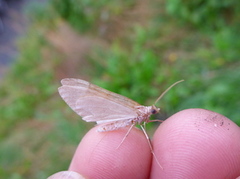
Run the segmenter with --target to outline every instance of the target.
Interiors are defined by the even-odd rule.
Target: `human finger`
[[[188,109],[175,114],[162,123],[156,132],[153,141],[154,150],[163,169],[161,171],[153,159],[152,178],[212,178],[210,179],[219,178],[235,178],[240,175],[240,128],[234,123],[226,117],[214,112],[202,109]]]
[[[146,139],[141,130],[134,127],[127,137],[119,147],[118,147],[127,132],[128,128],[124,128],[119,130],[107,132],[97,132],[96,126],[88,132],[84,137],[78,147],[75,153],[70,166],[68,170],[77,172],[87,178],[148,178],[150,171],[152,156]]]

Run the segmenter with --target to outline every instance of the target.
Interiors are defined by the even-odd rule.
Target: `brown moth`
[[[102,88],[83,80],[71,78],[68,78],[61,80],[62,86],[58,90],[60,95],[63,99],[70,107],[87,122],[96,122],[98,126],[98,131],[101,132],[117,130],[117,129],[129,126],[129,130],[118,147],[120,146],[127,136],[133,127],[138,124],[143,131],[148,141],[151,152],[156,160],[159,166],[162,168],[153,150],[150,139],[145,130],[145,124],[149,122],[158,121],[161,120],[149,120],[150,116],[159,112],[161,108],[157,108],[155,105],[162,97],[167,91],[177,84],[183,81],[183,79],[175,83],[165,90],[158,98],[152,106],[145,106],[141,105],[134,101],[128,98],[118,94],[114,93]]]

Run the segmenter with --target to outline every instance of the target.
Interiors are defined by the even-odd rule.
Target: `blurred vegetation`
[[[240,105],[240,96],[239,92],[240,80],[239,50],[240,44],[240,37],[237,33],[240,29],[238,21],[240,13],[238,1],[218,1],[214,0],[206,1],[201,0],[190,2],[180,0],[158,1],[112,1],[102,0],[98,1],[86,0],[52,0],[43,6],[33,5],[29,6],[26,11],[31,22],[28,32],[18,43],[20,54],[1,84],[0,93],[0,117],[1,121],[0,132],[1,143],[0,148],[0,175],[4,178],[45,178],[52,173],[67,169],[75,149],[81,138],[93,124],[85,123],[63,102],[57,92],[60,78],[73,77],[86,79],[102,87],[129,97],[141,104],[151,105],[166,88],[178,80],[184,79],[184,82],[171,89],[157,105],[162,108],[161,117],[165,118],[178,111],[188,108],[204,108],[223,114],[240,125],[240,111],[236,110]]]
[[[69,1],[65,0],[52,0],[52,5],[56,11],[58,15],[59,15],[67,21],[77,30],[81,32],[92,31],[93,33],[95,28],[101,23],[107,22],[109,19],[115,16],[118,16],[122,14],[127,10],[131,10],[131,8],[136,2],[133,0],[117,1],[107,0],[95,1],[97,2],[90,0],[73,0]]]
[[[207,0],[209,1],[201,0],[190,1],[178,0],[168,0],[170,1],[166,1],[166,9],[168,13],[174,16],[177,16],[181,22],[185,23],[189,23],[199,28],[199,29],[212,30],[222,30],[226,25],[230,26],[234,26],[238,25],[239,12],[240,8],[240,2],[235,0],[224,0],[219,3],[219,1],[215,0]]]

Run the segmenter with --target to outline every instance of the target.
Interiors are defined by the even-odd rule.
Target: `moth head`
[[[154,104],[151,109],[151,114],[157,114],[160,110],[160,108],[157,108]]]

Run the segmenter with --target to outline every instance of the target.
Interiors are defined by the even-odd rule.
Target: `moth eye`
[[[151,111],[152,114],[156,114],[157,112],[157,110],[153,109]]]

